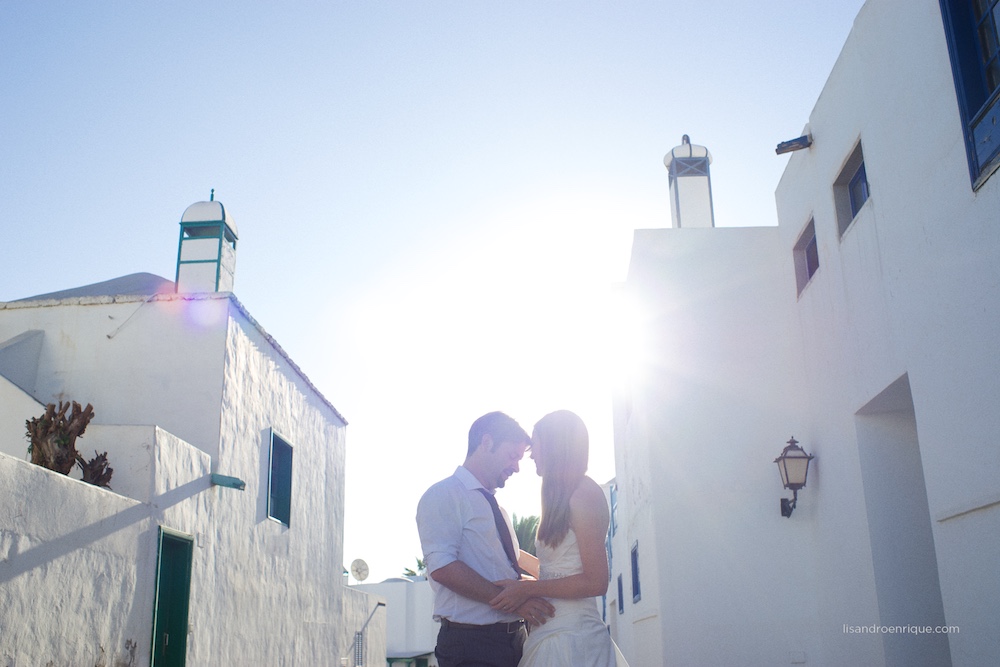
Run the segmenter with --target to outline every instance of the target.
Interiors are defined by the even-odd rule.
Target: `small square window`
[[[638,543],[636,542],[632,548],[631,553],[632,590],[634,603],[638,602],[641,598],[641,593],[639,572],[638,549]]]
[[[855,147],[845,163],[833,186],[834,200],[838,223],[838,231],[841,236],[845,233],[871,195],[861,143],[859,142]]]
[[[810,219],[793,248],[793,256],[798,294],[800,294],[818,269],[819,263],[818,250],[814,220]]]
[[[268,489],[268,516],[287,526],[290,526],[290,511],[292,487],[292,462],[293,448],[284,440],[272,431],[271,436],[269,478]]]

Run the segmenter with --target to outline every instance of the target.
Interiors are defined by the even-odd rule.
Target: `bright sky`
[[[586,420],[592,435],[591,476],[603,483],[614,475],[607,349],[609,286],[625,277],[633,229],[670,226],[663,156],[685,135],[710,149],[717,225],[775,225],[773,194],[787,158],[774,155],[775,144],[799,136],[863,0],[520,2],[58,2],[0,1],[0,257],[0,300],[9,300],[145,271],[173,279],[180,214],[214,189],[239,226],[236,295],[348,420],[345,563],[364,557],[376,582],[401,573],[420,553],[413,517],[423,489],[451,473],[464,457],[468,427],[479,414],[501,408],[527,428],[551,409],[572,408]],[[517,514],[538,513],[538,482],[528,459],[500,496],[501,503]]]

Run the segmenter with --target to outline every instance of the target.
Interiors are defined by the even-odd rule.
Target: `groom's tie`
[[[514,569],[520,579],[523,572],[518,563],[513,544],[507,524],[503,517],[495,497],[485,489],[481,487],[477,489],[487,499],[493,513],[496,527],[502,544],[506,553],[508,560]]]

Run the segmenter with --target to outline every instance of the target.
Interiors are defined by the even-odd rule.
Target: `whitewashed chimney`
[[[683,135],[681,145],[674,147],[663,159],[669,174],[669,190],[672,224],[672,228],[714,228],[714,217],[709,166],[712,159],[708,150],[703,146],[691,144],[688,135]]]
[[[180,235],[175,283],[177,293],[212,292],[229,292],[233,291],[238,234],[235,223],[229,216],[221,202],[214,200],[214,189],[209,200],[194,203],[185,210],[180,221]]]

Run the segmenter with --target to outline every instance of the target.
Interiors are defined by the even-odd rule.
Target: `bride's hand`
[[[493,583],[503,588],[502,592],[490,601],[490,605],[495,609],[507,612],[513,612],[519,608],[525,601],[532,597],[529,590],[530,586],[525,586],[529,582],[514,580],[501,580]]]

